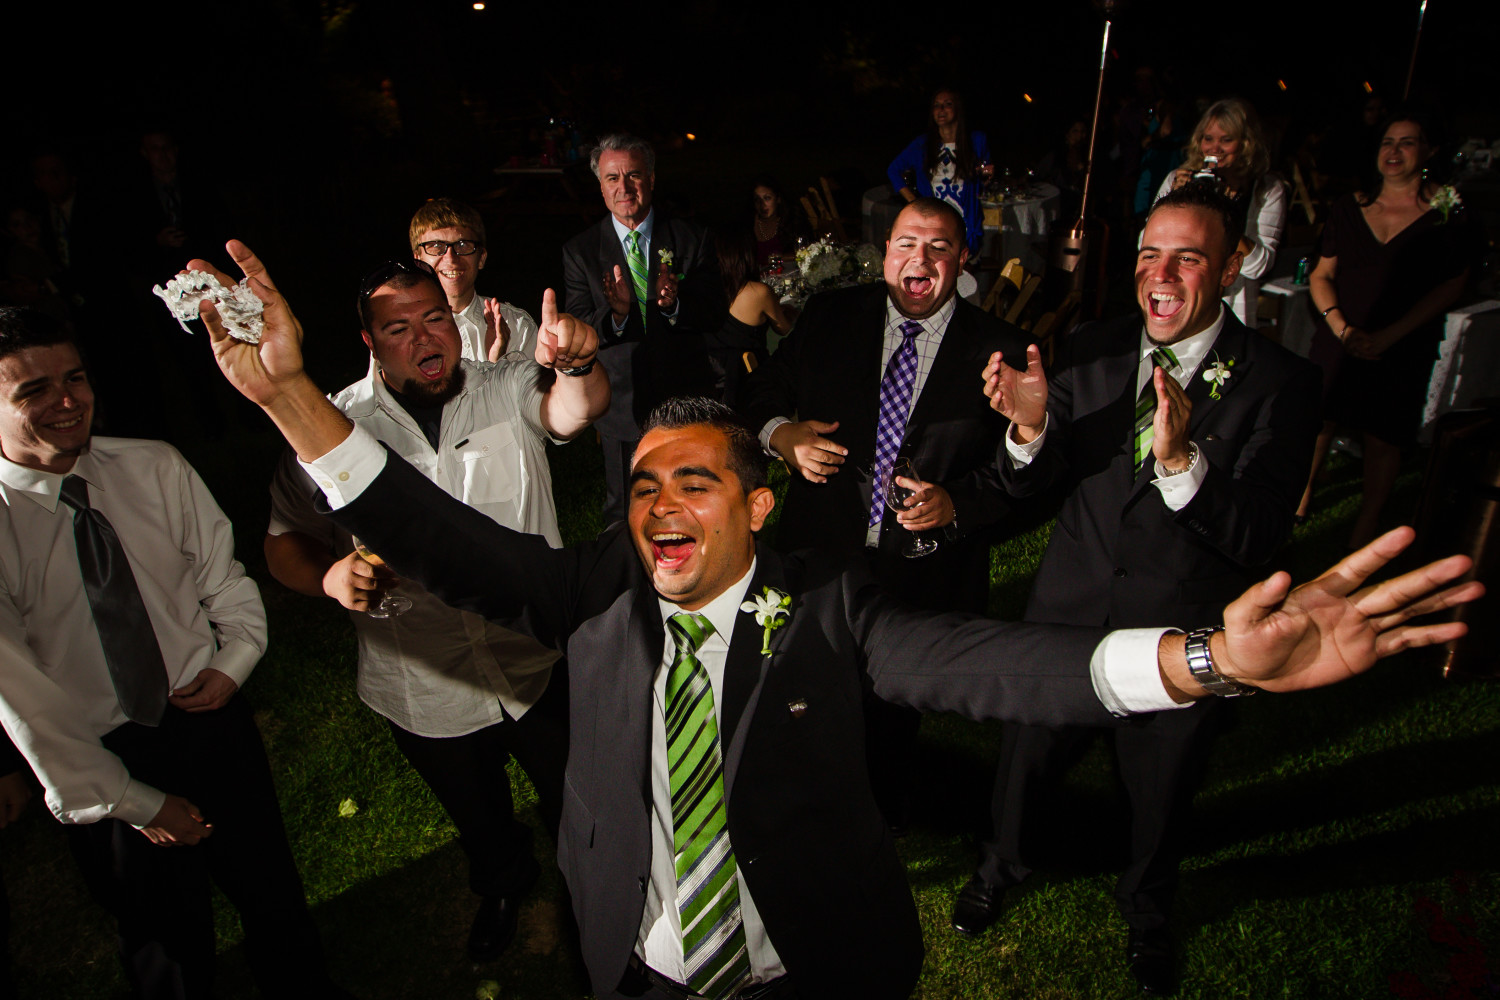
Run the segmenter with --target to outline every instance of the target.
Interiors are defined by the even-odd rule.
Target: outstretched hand
[[[567,313],[558,313],[555,291],[549,288],[544,293],[534,358],[538,364],[550,368],[578,368],[586,366],[595,359],[599,347],[597,334],[593,327]]]
[[[231,384],[250,400],[264,407],[272,405],[287,386],[303,376],[302,340],[304,331],[260,261],[246,245],[231,239],[225,248],[246,277],[248,286],[264,305],[262,338],[258,345],[238,340],[228,334],[215,306],[207,299],[200,302],[199,313],[208,330],[216,360]],[[199,270],[212,274],[228,288],[239,281],[203,259],[194,259],[187,264],[189,270]]]
[[[1361,589],[1366,580],[1408,547],[1416,534],[1411,528],[1401,526],[1346,557],[1315,580],[1293,589],[1289,575],[1281,571],[1251,588],[1225,610],[1225,633],[1213,638],[1215,667],[1224,676],[1270,691],[1287,692],[1337,683],[1369,669],[1378,660],[1406,649],[1446,642],[1466,634],[1467,626],[1461,622],[1420,625],[1407,624],[1411,619],[1477,599],[1485,590],[1478,581],[1448,586],[1471,569],[1472,561],[1466,556],[1450,556],[1379,584]]]
[[[1037,344],[1027,346],[1025,371],[1020,371],[1004,362],[1002,352],[994,352],[982,373],[985,394],[992,408],[1016,425],[1015,433],[1020,444],[1034,439],[1045,425],[1048,383],[1040,361],[1040,352]]]

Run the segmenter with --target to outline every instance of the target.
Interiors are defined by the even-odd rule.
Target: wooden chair
[[[1040,275],[1033,274],[1026,277],[1004,317],[1005,321],[1014,324],[1019,324],[1023,313],[1033,297],[1042,280]]]
[[[1030,329],[1033,338],[1038,345],[1044,367],[1050,369],[1055,361],[1057,336],[1070,328],[1076,317],[1081,303],[1081,296],[1076,290],[1066,296],[1055,310],[1045,312],[1038,318]]]
[[[813,187],[808,187],[808,194],[800,199],[804,209],[808,216],[814,232],[828,236],[840,243],[848,242],[845,229],[842,222],[837,216],[831,194],[825,199],[824,193]]]
[[[999,276],[982,301],[981,308],[1003,318],[1026,280],[1026,273],[1018,258],[1012,258],[1001,267]]]
[[[758,368],[758,359],[754,352],[747,351],[742,353],[742,362],[748,374],[753,372]]]

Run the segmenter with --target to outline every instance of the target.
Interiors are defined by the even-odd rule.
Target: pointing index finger
[[[541,326],[550,330],[556,326],[558,319],[558,314],[555,291],[549,288],[544,291],[541,312]]]

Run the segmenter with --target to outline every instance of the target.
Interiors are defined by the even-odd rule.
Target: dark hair
[[[369,304],[371,298],[376,291],[388,285],[396,289],[408,289],[424,282],[430,282],[443,296],[446,303],[446,294],[433,268],[424,261],[413,259],[387,261],[367,274],[360,285],[357,301],[357,308],[362,330],[373,332]]]
[[[937,167],[943,143],[938,127],[932,120],[931,105],[940,94],[947,93],[952,97],[954,105],[954,124],[956,131],[954,147],[955,170],[957,177],[967,180],[974,173],[976,161],[962,96],[955,88],[943,87],[933,92],[928,111],[928,130],[923,167],[930,176]]]
[[[1236,217],[1233,203],[1225,196],[1206,184],[1186,184],[1170,192],[1155,202],[1148,214],[1147,220],[1158,211],[1167,208],[1197,208],[1214,214],[1220,219],[1224,232],[1224,244],[1226,256],[1235,252],[1241,236],[1240,225]]]
[[[752,220],[758,216],[758,200],[755,194],[757,188],[764,187],[772,191],[779,201],[779,209],[784,218],[791,215],[793,203],[788,198],[783,188],[777,179],[769,174],[761,174],[752,178],[748,188],[746,203],[750,211],[750,216]]]
[[[719,269],[728,302],[732,304],[739,291],[751,280],[758,276],[755,241],[752,228],[741,226],[715,231],[713,243],[716,250]]]
[[[1364,183],[1361,190],[1356,193],[1356,201],[1362,206],[1367,206],[1377,199],[1385,181],[1379,171],[1380,145],[1392,125],[1401,122],[1410,122],[1418,126],[1423,141],[1434,151],[1425,164],[1424,176],[1428,182],[1440,184],[1444,182],[1447,157],[1439,154],[1445,138],[1439,133],[1439,123],[1427,109],[1418,104],[1400,104],[1389,114],[1381,128],[1376,148],[1367,151]]]
[[[75,335],[67,325],[45,312],[29,307],[0,307],[0,359],[27,349],[65,344],[72,344],[77,347]]]
[[[707,425],[723,433],[728,441],[728,467],[739,479],[745,494],[768,485],[768,461],[757,436],[729,406],[705,397],[675,397],[665,401],[654,408],[641,427],[642,436],[655,429],[673,430],[700,425]]]
[[[923,196],[915,199],[897,213],[896,219],[907,210],[915,210],[917,214],[925,218],[940,216],[945,218],[952,228],[960,248],[967,248],[967,230],[963,214],[950,203],[932,196]],[[896,220],[892,220],[892,232]],[[888,231],[887,238],[891,237]]]

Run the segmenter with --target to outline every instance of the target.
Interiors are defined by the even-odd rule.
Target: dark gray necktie
[[[166,667],[150,619],[124,551],[112,525],[102,513],[90,506],[87,482],[75,475],[68,475],[61,484],[60,499],[74,510],[74,528],[78,559],[85,588],[106,661],[120,705],[130,720],[149,726],[159,725],[167,703],[168,685]]]

